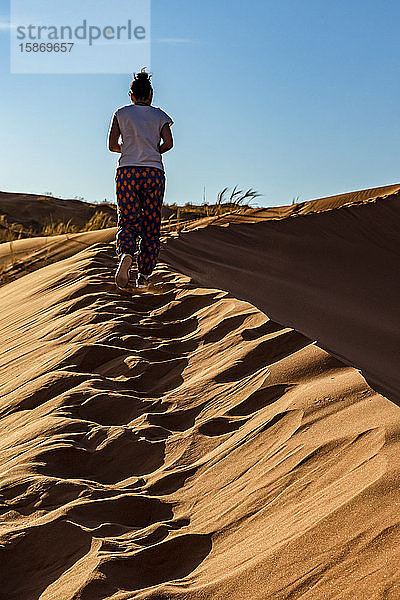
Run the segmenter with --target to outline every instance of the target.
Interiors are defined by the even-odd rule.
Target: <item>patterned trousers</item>
[[[117,256],[125,252],[133,256],[138,249],[138,272],[149,276],[156,265],[160,247],[160,240],[161,210],[165,188],[165,175],[162,170],[154,167],[138,166],[117,167],[116,178],[116,188],[118,220],[118,228],[116,238],[116,250]]]

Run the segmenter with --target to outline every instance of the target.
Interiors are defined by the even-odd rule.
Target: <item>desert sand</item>
[[[116,264],[113,229],[90,233],[83,248],[72,239],[64,255],[62,239],[31,246],[23,239],[18,266],[7,265],[11,281],[0,288],[1,347],[0,366],[0,598],[6,600],[157,600],[315,600],[319,599],[392,600],[400,599],[399,576],[400,433],[398,277],[400,186],[386,186],[288,210],[254,211],[220,219],[165,239],[150,292],[118,294],[112,281]]]

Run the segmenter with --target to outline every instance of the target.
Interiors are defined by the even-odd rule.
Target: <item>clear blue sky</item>
[[[400,182],[399,146],[400,138],[400,62],[399,39],[400,5],[399,0],[302,0],[201,0],[152,0],[152,65],[155,106],[160,106],[174,118],[175,149],[163,156],[167,174],[166,202],[201,202],[204,185],[210,203],[223,186],[253,187],[263,194],[258,205],[290,204],[295,195],[304,200],[353,190]],[[114,200],[114,172],[117,155],[106,151],[106,135],[113,110],[129,102],[127,94],[132,75],[10,75],[9,66],[8,2],[0,0],[1,143],[0,190],[39,193],[50,192],[63,198],[83,196],[87,201]],[[132,73],[144,66],[132,64]]]

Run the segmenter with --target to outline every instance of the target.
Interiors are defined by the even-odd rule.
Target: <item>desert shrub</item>
[[[84,226],[83,231],[92,231],[116,226],[115,225],[115,219],[110,215],[101,211],[99,212],[95,212],[89,220]]]

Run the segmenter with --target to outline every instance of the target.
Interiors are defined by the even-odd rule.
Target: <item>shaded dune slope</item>
[[[5,216],[8,224],[17,223],[21,225],[26,229],[31,229],[34,231],[41,231],[44,223],[49,221],[59,223],[69,221],[72,225],[81,226],[97,213],[102,212],[116,219],[116,208],[107,203],[98,204],[86,202],[78,199],[63,199],[45,195],[6,192],[0,191],[0,214]]]
[[[353,206],[347,206],[319,214],[312,214],[282,220],[251,223],[231,223],[224,227],[214,226],[189,232],[169,241],[162,254],[164,260],[184,273],[191,274],[196,282],[209,286],[217,286],[230,292],[238,298],[251,302],[275,320],[295,328],[342,360],[360,368],[373,387],[395,402],[400,403],[399,335],[400,305],[398,298],[400,291],[399,267],[400,247],[400,194],[398,191],[384,199]]]
[[[40,231],[45,221],[49,220],[55,222],[65,222],[70,221],[72,225],[81,226],[85,224],[95,213],[102,212],[107,214],[117,220],[117,206],[107,202],[93,203],[78,199],[64,199],[46,195],[20,193],[16,192],[0,191],[0,214],[5,216],[9,224],[16,223],[23,225],[26,228],[31,228],[35,231]],[[162,217],[168,219],[173,211],[167,206],[162,206]]]
[[[10,600],[190,599],[279,600],[333,598],[397,598],[400,527],[396,507],[400,500],[398,484],[400,421],[398,408],[371,389],[359,372],[337,360],[301,334],[270,319],[253,306],[215,287],[201,288],[160,262],[152,292],[133,297],[116,295],[113,280],[115,246],[102,242],[1,287],[0,522],[1,597]],[[206,268],[210,263],[196,233],[181,237],[188,253],[184,271],[197,251]],[[232,233],[229,229],[210,231],[210,251]],[[180,245],[169,248],[178,263],[183,251]],[[241,296],[250,289],[242,278]],[[235,237],[241,262],[240,235]],[[193,239],[191,252],[186,244]]]

